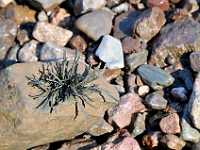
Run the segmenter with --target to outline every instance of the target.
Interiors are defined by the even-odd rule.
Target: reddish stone
[[[69,43],[72,48],[80,50],[82,52],[84,52],[85,51],[87,47],[87,43],[86,42],[80,35],[77,35],[75,36],[71,39]]]
[[[148,0],[147,5],[150,7],[158,7],[164,11],[170,10],[169,9],[169,1],[167,0]]]

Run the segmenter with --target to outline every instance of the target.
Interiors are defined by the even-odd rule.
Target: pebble
[[[160,123],[159,124],[162,131],[162,132],[170,134],[176,134],[181,132],[181,129],[179,124],[179,120],[180,120],[178,115],[177,113],[173,113],[171,114],[170,114],[167,116],[161,119]]]
[[[33,37],[36,39],[41,42],[51,42],[57,44],[59,46],[65,46],[72,36],[74,34],[69,30],[65,29],[46,22],[38,22],[33,32]]]
[[[138,88],[138,95],[142,97],[143,97],[147,94],[148,94],[150,90],[149,86],[145,85],[141,86]]]
[[[147,42],[151,40],[154,36],[158,34],[162,27],[165,23],[166,21],[164,13],[161,9],[157,7],[153,7],[153,8],[143,11],[141,15],[139,17],[134,25],[133,32],[134,33],[145,41]]]
[[[159,110],[165,109],[167,105],[168,101],[161,95],[157,92],[154,92],[146,96],[145,101],[150,108],[152,109]]]
[[[181,100],[179,101],[183,102],[188,100],[187,95],[188,94],[187,90],[183,87],[176,87],[178,88],[173,88],[171,91],[172,96],[177,100]]]
[[[5,7],[12,2],[14,1],[12,0],[0,0],[0,7]]]
[[[96,10],[101,8],[105,6],[106,4],[106,0],[97,0],[99,1],[93,0],[76,0],[74,6],[74,11],[76,15],[79,15],[87,12],[92,10]]]
[[[147,50],[142,50],[139,52],[130,54],[126,56],[125,57],[126,62],[128,67],[129,67],[130,71],[131,72],[135,71],[135,69],[141,65],[145,64],[147,62],[148,52]]]
[[[151,7],[158,7],[162,10],[165,11],[169,10],[169,1],[167,0],[148,0],[147,3],[148,6]]]
[[[86,14],[82,16],[76,20],[75,24],[78,29],[83,32],[89,37],[95,41],[97,41],[101,36],[106,35],[110,33],[112,28],[112,22],[114,15],[111,11],[105,10],[101,9],[103,10],[96,10]]]
[[[196,72],[200,72],[200,52],[192,52],[190,55],[189,60],[190,58],[190,63],[192,70]]]
[[[82,52],[86,52],[85,51],[87,47],[87,43],[82,36],[78,35],[74,35],[76,36],[73,36],[69,42],[69,44],[71,47],[71,48],[79,50]]]
[[[122,47],[121,41],[109,35],[105,35],[102,40],[100,44],[95,53],[99,58],[101,60],[102,60],[109,69],[114,69],[123,68],[124,66],[124,59]]]
[[[122,3],[119,5],[113,8],[112,7],[112,11],[115,13],[119,13],[126,12],[128,11],[130,6],[129,3],[125,2],[123,3]]]
[[[50,8],[54,6],[56,6],[60,4],[64,1],[66,0],[27,0],[28,3],[32,6],[37,9],[42,9],[42,8],[46,9]]]
[[[21,46],[25,44],[24,43],[28,42],[30,39],[29,38],[29,34],[27,30],[18,30],[17,35],[17,39],[19,43]]]
[[[48,17],[45,11],[43,10],[39,12],[37,16],[38,21],[42,22],[46,22],[44,21],[48,22]]]
[[[31,41],[27,43],[19,50],[18,55],[18,60],[21,62],[37,62],[38,60],[37,53],[38,49],[37,51],[38,46],[38,42],[34,40],[31,40]]]
[[[174,79],[170,74],[169,74],[165,71],[157,67],[150,65],[145,64],[143,65],[142,65],[137,69],[138,73],[146,84],[147,84],[155,90],[159,90],[163,88],[163,87],[167,87],[171,85],[172,83],[173,85]]]
[[[132,115],[132,114],[140,112],[144,112],[146,109],[144,105],[142,104],[142,100],[138,95],[130,93],[127,94],[121,97],[121,99],[118,105],[108,110],[109,122],[110,124],[114,123],[121,129],[127,126],[131,123]]]
[[[166,145],[169,149],[178,150],[182,150],[183,148],[184,146],[185,148],[186,143],[180,138],[175,135],[171,134],[166,134],[168,135],[163,136],[161,140],[162,143]]]
[[[160,131],[156,131],[151,133],[150,133],[144,136],[142,140],[143,145],[148,147],[149,149],[153,149],[153,148],[158,146],[161,136],[161,132]]]

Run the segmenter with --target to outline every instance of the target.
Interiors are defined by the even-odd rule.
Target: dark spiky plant
[[[93,72],[90,66],[86,66],[85,70],[81,73],[80,74],[78,70],[79,64],[78,62],[79,58],[76,54],[76,57],[71,65],[65,58],[62,62],[51,63],[47,65],[43,65],[42,69],[39,70],[39,75],[38,77],[34,75],[31,77],[27,77],[28,81],[28,84],[39,89],[40,93],[36,95],[32,96],[35,99],[39,99],[40,101],[39,106],[38,104],[37,108],[42,107],[47,108],[45,107],[50,108],[50,112],[52,112],[55,106],[63,102],[68,101],[71,99],[73,99],[75,103],[75,113],[76,111],[75,118],[76,118],[78,114],[78,102],[82,102],[80,103],[85,107],[86,102],[88,105],[93,106],[91,103],[93,100],[89,97],[88,92],[98,92],[104,101],[105,101],[105,99],[102,93],[102,89],[98,88],[95,84],[91,84],[91,82],[95,80],[97,77],[94,71]]]

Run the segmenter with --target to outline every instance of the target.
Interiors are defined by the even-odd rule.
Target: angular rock
[[[133,72],[137,67],[146,63],[147,62],[148,52],[147,50],[142,50],[139,52],[130,54],[125,57],[126,62],[130,70],[130,72]]]
[[[161,10],[166,11],[169,9],[169,1],[167,0],[148,0],[147,3],[148,6],[151,7],[159,7]]]
[[[131,10],[125,13],[123,13],[115,18],[115,21],[113,31],[113,36],[119,39],[122,39],[127,36],[132,36],[133,33],[132,28],[133,30],[133,26],[138,17],[141,13],[139,11]]]
[[[56,6],[60,4],[64,1],[66,0],[27,0],[28,3],[32,6],[37,9],[43,9],[41,8],[47,9],[51,7]]]
[[[172,134],[168,134],[164,136],[163,136],[161,140],[162,143],[166,145],[169,149],[178,150],[182,150],[183,148],[186,144],[183,140],[176,136]]]
[[[162,98],[164,97],[157,92],[153,92],[155,93],[152,93],[146,96],[145,101],[150,108],[152,109],[159,110],[165,109],[167,106],[168,101],[164,98]]]
[[[161,136],[161,132],[157,131],[155,132],[153,132],[148,134],[144,136],[142,141],[143,145],[149,147],[147,148],[151,149],[158,146]]]
[[[114,16],[112,12],[107,10],[102,10],[104,9],[100,10],[93,11],[89,13],[84,15],[77,19],[77,21],[75,23],[76,27],[83,32],[89,37],[96,41],[97,40],[102,36],[110,33],[111,32],[112,24],[112,20]]]
[[[179,124],[179,120],[180,120],[178,115],[177,113],[173,113],[171,114],[170,114],[166,117],[162,118],[159,124],[162,131],[162,132],[172,134],[180,133],[181,129]]]
[[[14,1],[12,0],[0,0],[0,7],[5,7],[12,2]]]
[[[69,30],[53,25],[46,22],[38,22],[33,32],[33,37],[39,41],[42,42],[51,42],[57,44],[59,46],[65,46],[71,37],[72,37],[73,33]]]
[[[0,19],[0,32],[1,30],[0,35],[0,60],[4,59],[5,56],[8,50],[8,49],[12,47],[13,44],[14,46],[14,41],[17,34],[17,26],[15,22],[9,19]]]
[[[140,15],[138,19],[134,25],[134,26],[133,30],[135,34],[147,42],[153,38],[161,29],[163,25],[164,25],[166,21],[165,16],[162,10],[156,7],[154,7],[145,11]]]
[[[187,90],[183,87],[176,87],[178,88],[173,88],[171,91],[172,96],[177,100],[181,100],[179,101],[183,102],[188,100],[187,95],[188,94]]]
[[[79,35],[73,37],[72,38],[69,43],[72,48],[80,50],[82,52],[84,52],[86,50],[87,46],[87,44],[83,37]]]
[[[169,74],[165,71],[157,67],[151,65],[143,64],[145,65],[141,65],[137,70],[143,81],[150,86],[155,90],[159,90],[163,88],[164,87],[170,86],[174,81],[174,78]]]
[[[18,60],[21,62],[36,62],[38,59],[37,55],[38,56],[37,52],[38,54],[38,42],[34,40],[31,40],[31,41],[27,43],[19,50],[18,55]]]
[[[200,52],[194,52],[190,54],[190,62],[192,70],[196,72],[200,72]]]
[[[162,29],[159,36],[158,37],[155,41],[153,45],[153,49],[152,54],[150,59],[150,63],[158,65],[162,67],[166,65],[165,60],[168,55],[170,55],[175,58],[175,59],[178,63],[180,61],[180,57],[185,53],[187,53],[193,51],[200,51],[200,25],[196,20],[195,22],[192,18],[188,18],[186,19],[169,24]]]
[[[74,107],[74,102],[70,103],[66,102],[59,104],[52,113],[42,111],[41,109],[37,109],[38,101],[34,100],[29,96],[37,94],[38,90],[34,88],[27,84],[27,76],[37,75],[37,72],[41,69],[42,65],[41,63],[18,63],[20,64],[13,65],[6,69],[1,71],[0,75],[1,79],[0,84],[0,108],[0,136],[0,144],[1,150],[9,150],[18,148],[22,149],[26,149],[55,141],[59,141],[73,138],[88,131],[92,126],[98,123],[100,118],[103,118],[105,111],[117,103],[111,97],[105,94],[106,102],[103,101],[101,96],[99,96],[94,93],[90,94],[90,97],[94,101],[90,103],[96,107],[92,107],[87,104],[83,111],[79,111],[79,113],[76,119],[74,119],[75,112]],[[100,79],[93,82],[101,88],[107,91],[117,99],[118,99],[118,94],[116,90],[110,84]]]
[[[106,0],[98,0],[100,1],[92,0],[76,0],[74,6],[74,11],[76,15],[80,15],[81,14],[91,10],[96,10],[101,8],[105,6],[106,4]]]
[[[132,114],[139,112],[144,112],[146,109],[144,105],[142,104],[142,100],[138,95],[130,93],[127,94],[121,97],[121,99],[118,105],[108,110],[109,122],[109,123],[113,124],[113,123],[117,125],[119,128],[123,128],[127,126],[131,123]]]
[[[114,69],[123,68],[124,66],[124,59],[122,47],[120,40],[117,39],[109,35],[105,35],[102,40],[100,44],[95,53],[99,58],[101,60],[102,60],[109,69]]]

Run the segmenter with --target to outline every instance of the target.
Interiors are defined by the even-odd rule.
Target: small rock
[[[98,56],[100,60],[104,61],[106,65],[109,69],[114,69],[123,68],[124,66],[124,59],[122,47],[120,40],[117,39],[109,35],[105,35],[102,40],[99,46],[96,51],[96,56]]]
[[[17,35],[17,40],[18,40],[20,45],[22,45],[30,40],[29,38],[29,34],[27,30],[18,30]]]
[[[132,136],[135,137],[143,133],[146,129],[145,122],[147,114],[146,112],[142,113],[138,113],[138,114],[135,121],[134,122],[134,128],[132,132]]]
[[[84,37],[83,39],[80,35],[77,35],[73,37],[72,38],[69,43],[72,48],[80,50],[82,52],[84,52],[86,50],[87,46],[87,44],[85,40],[84,41]]]
[[[109,110],[108,109],[109,123],[115,123],[119,128],[123,128],[127,126],[131,123],[132,114],[135,113],[140,112],[144,112],[146,109],[144,105],[142,104],[142,100],[138,95],[130,93],[127,94],[121,97],[121,99],[118,105],[114,107]]]
[[[79,15],[91,10],[96,10],[101,8],[105,6],[106,4],[106,0],[97,0],[99,1],[93,0],[76,0],[74,6],[74,11],[76,15]]]
[[[108,81],[110,81],[118,77],[121,73],[121,69],[106,69],[103,73],[103,77]]]
[[[0,0],[0,7],[5,7],[12,2],[14,1],[12,0]]]
[[[162,10],[156,7],[154,7],[145,11],[140,15],[138,19],[134,25],[133,32],[145,41],[147,42],[153,38],[161,29],[161,28],[165,23],[166,21],[165,16]]]
[[[159,124],[162,131],[162,132],[172,134],[180,133],[181,129],[179,123],[179,117],[177,113],[173,113],[171,114],[170,114],[166,117],[162,118]]]
[[[149,86],[145,85],[141,86],[138,88],[138,95],[143,97],[144,96],[149,93],[150,89]]]
[[[77,19],[76,24],[75,22],[76,27],[87,35],[91,38],[96,41],[97,40],[102,36],[110,33],[111,32],[112,24],[112,20],[114,16],[112,12],[107,10],[96,10],[84,15]]]
[[[164,87],[170,86],[174,81],[174,78],[169,74],[165,71],[157,67],[151,65],[143,64],[145,65],[141,65],[138,69],[138,72],[141,77],[145,83],[152,87],[155,90],[159,90],[163,88]]]
[[[132,36],[133,30],[132,32],[133,26],[138,17],[141,13],[141,12],[133,10],[130,10],[130,11],[123,13],[116,17],[115,19],[113,31],[113,36],[119,39],[122,39],[127,36]]]
[[[167,145],[168,148],[174,150],[182,150],[183,148],[186,144],[183,140],[176,136],[172,134],[168,134],[164,136],[163,136],[161,140],[162,143]]]
[[[200,72],[200,52],[194,52],[190,54],[190,62],[192,70],[196,72]]]
[[[137,67],[146,63],[147,62],[148,52],[147,50],[142,50],[142,51],[135,53],[130,54],[125,57],[126,62],[130,70],[130,72],[133,72]]]
[[[44,21],[48,22],[48,17],[45,11],[43,10],[44,11],[40,11],[37,16],[38,21],[42,22],[46,22]]]
[[[150,7],[158,7],[162,10],[165,11],[169,10],[169,1],[167,0],[148,0],[147,3],[149,4],[146,4]]]
[[[59,8],[57,9],[52,13],[50,17],[50,21],[52,24],[60,26],[62,23],[63,22],[64,22],[66,18],[70,17],[70,14],[66,12],[66,10],[62,8]]]
[[[37,9],[43,9],[41,8],[47,9],[51,7],[56,6],[62,3],[64,0],[27,0],[28,3],[32,6]]]
[[[151,109],[160,110],[165,109],[167,105],[168,101],[164,98],[163,99],[163,95],[162,97],[158,92],[153,92],[155,93],[152,93],[146,96],[145,101],[147,104]]]
[[[171,91],[172,96],[176,99],[182,101],[187,101],[188,100],[187,95],[188,92],[187,91],[184,87],[176,87],[178,88],[173,88]]]
[[[161,138],[161,132],[157,131],[156,132],[150,133],[144,136],[142,141],[143,145],[148,147],[149,149],[153,149],[153,148],[158,146],[160,138]]]
[[[112,9],[113,12],[118,13],[127,12],[128,11],[130,6],[129,7],[129,3],[125,2],[123,3],[122,3],[119,5],[113,8]]]
[[[66,45],[66,44],[72,36],[73,34],[72,32],[63,28],[50,24],[46,22],[38,22],[33,32],[33,37],[39,41],[42,42],[51,42],[56,44],[60,46],[62,46]]]
[[[21,62],[37,62],[38,59],[37,54],[38,42],[34,40],[31,41],[27,43],[19,50],[18,55],[18,60]]]

